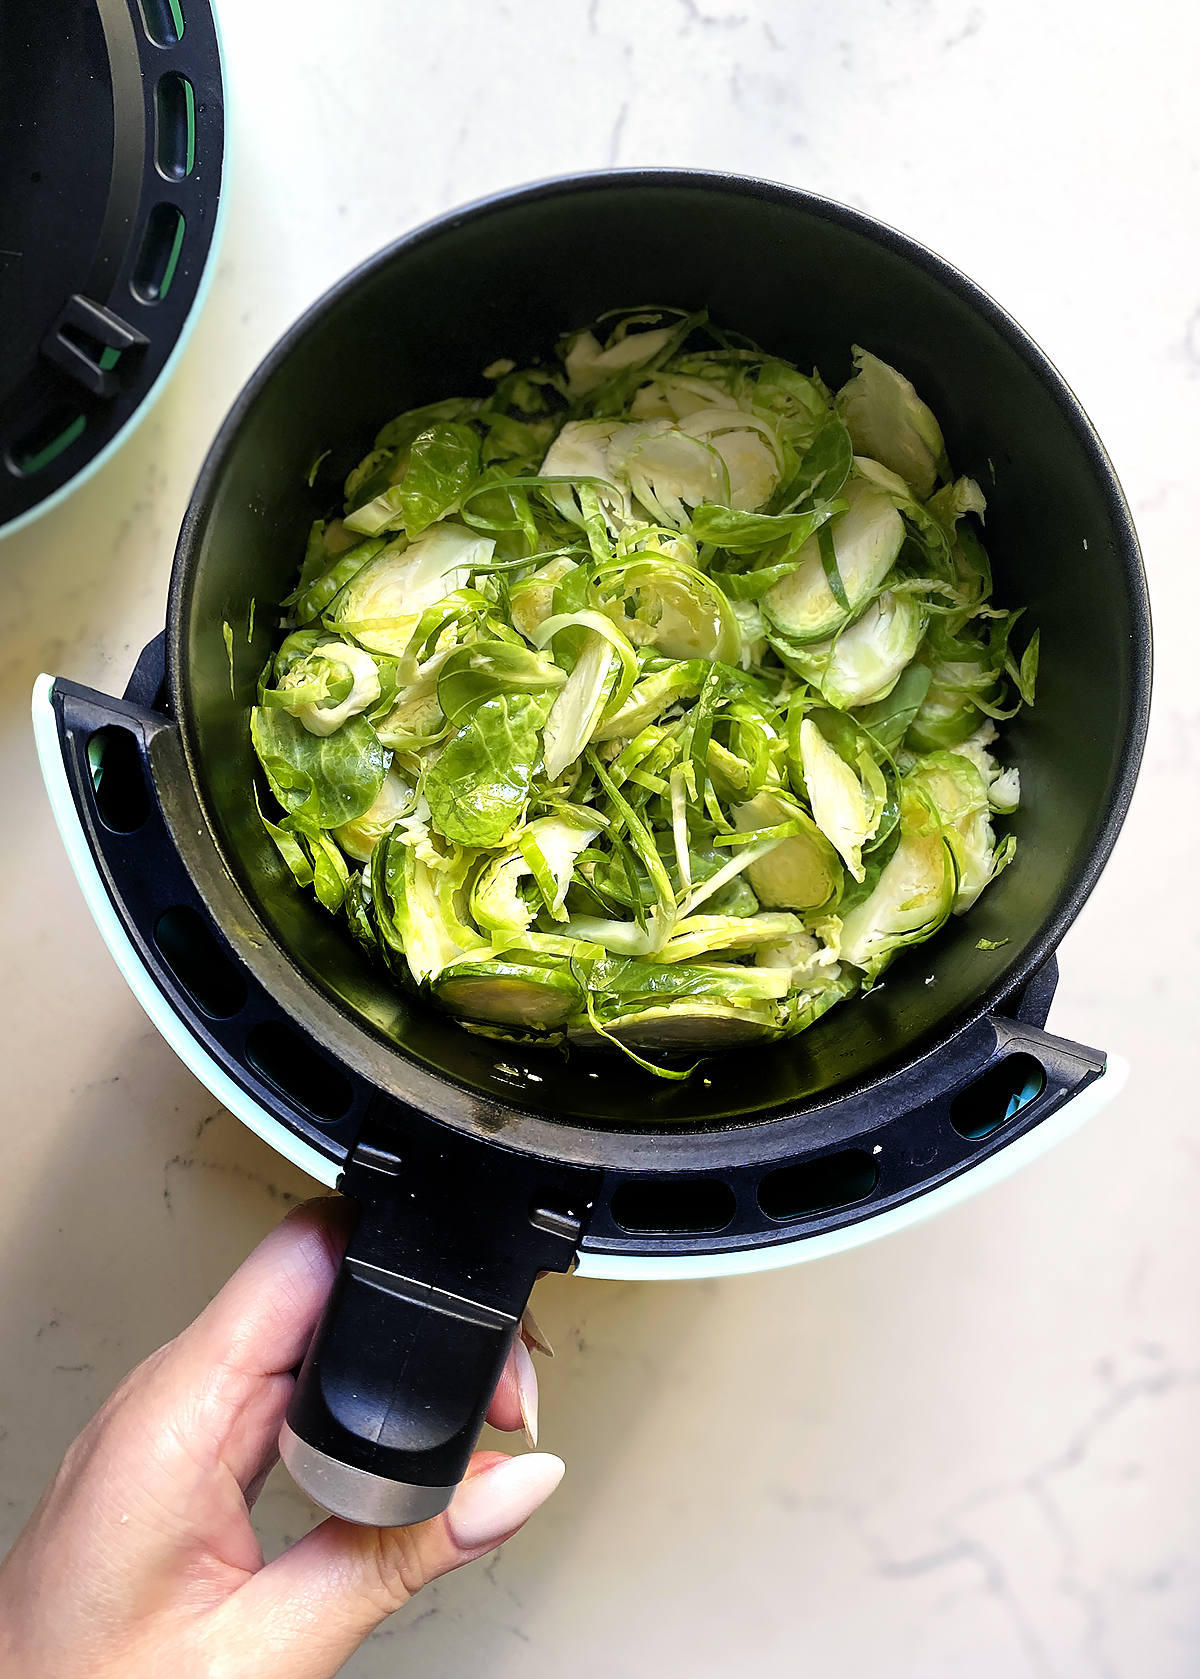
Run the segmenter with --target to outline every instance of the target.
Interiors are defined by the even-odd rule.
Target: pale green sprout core
[[[378,795],[370,807],[359,817],[330,831],[348,857],[360,863],[367,863],[380,839],[389,834],[397,822],[412,811],[415,801],[414,790],[392,763],[387,772]]]
[[[423,613],[465,584],[474,565],[486,564],[495,548],[495,542],[452,524],[435,525],[407,546],[398,542],[375,557],[336,597],[327,615],[333,628],[352,634],[368,651],[397,656],[402,655]]]
[[[288,876],[337,916],[389,977],[488,1038],[625,1051],[640,1070],[685,1079],[704,1056],[797,1034],[879,979],[889,962],[971,908],[1015,854],[1015,839],[995,826],[1019,806],[1019,770],[1001,761],[998,725],[1034,697],[1039,640],[991,602],[991,568],[979,534],[987,503],[975,478],[952,476],[939,423],[904,373],[855,346],[853,377],[834,396],[822,380],[676,309],[621,310],[561,339],[558,361],[523,368],[499,354],[485,368],[489,396],[447,398],[389,419],[345,482],[345,504],[316,516],[249,727],[265,780],[253,795]],[[984,953],[1007,941],[970,939]]]
[[[380,682],[376,664],[369,654],[342,641],[323,644],[311,661],[324,660],[336,669],[340,665],[349,674],[351,681],[350,692],[338,703],[307,703],[298,707],[295,714],[309,733],[320,736],[332,735],[349,718],[369,709],[380,696]],[[281,686],[286,687],[289,678],[293,678],[310,661],[303,661],[288,673]]]
[[[806,718],[801,725],[800,737],[802,769],[814,821],[838,851],[854,879],[860,883],[866,878],[861,856],[864,843],[875,833],[879,815],[870,810],[860,777],[825,740],[813,722]]]
[[[902,374],[857,345],[853,351],[857,375],[838,393],[837,406],[858,454],[871,457],[902,477],[922,500],[930,496],[946,449],[937,419]]]

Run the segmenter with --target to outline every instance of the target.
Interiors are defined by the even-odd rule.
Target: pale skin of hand
[[[298,1207],[262,1243],[194,1323],[132,1371],[79,1437],[0,1570],[0,1674],[14,1679],[330,1679],[371,1631],[426,1583],[490,1551],[517,1530],[556,1485],[563,1465],[550,1455],[476,1452],[450,1512],[411,1528],[367,1529],[331,1517],[265,1567],[249,1510],[277,1456],[276,1440],[301,1359],[329,1292],[347,1235],[346,1204],[326,1199]],[[510,1431],[521,1427],[518,1369],[528,1400],[532,1369],[523,1344],[510,1357],[488,1413],[492,1425]]]

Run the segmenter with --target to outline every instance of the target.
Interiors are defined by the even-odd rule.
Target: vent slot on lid
[[[155,100],[156,118],[156,165],[160,174],[168,180],[181,181],[191,173],[195,163],[196,132],[194,91],[190,82],[181,75],[172,72],[162,75],[157,84]]]
[[[215,1019],[228,1019],[240,1012],[247,1000],[248,989],[244,978],[223,950],[200,914],[188,906],[177,906],[164,912],[154,926],[154,941],[164,961],[182,988],[201,1012]]]
[[[765,1215],[779,1221],[787,1221],[839,1208],[864,1199],[874,1191],[878,1177],[877,1165],[871,1155],[860,1149],[850,1149],[783,1167],[768,1174],[761,1180],[758,1191],[759,1206]]]
[[[143,303],[152,304],[162,301],[168,294],[177,268],[186,226],[182,212],[172,203],[160,202],[150,213],[131,283],[132,292]]]
[[[137,831],[150,815],[150,802],[138,742],[133,732],[118,725],[106,725],[89,738],[87,754],[98,814],[105,827],[115,833],[128,834]]]
[[[48,466],[84,433],[87,423],[84,415],[69,404],[60,403],[48,410],[8,447],[7,453],[9,468],[22,476],[32,476]]]
[[[139,9],[146,35],[154,45],[161,47],[170,47],[178,44],[184,33],[185,21],[179,0],[138,0]]]
[[[1045,1086],[1045,1073],[1040,1063],[1026,1052],[1008,1056],[954,1098],[950,1115],[954,1130],[967,1140],[979,1140],[988,1136],[1036,1098]]]
[[[354,1098],[354,1088],[350,1080],[314,1049],[297,1033],[282,1022],[268,1021],[255,1026],[247,1036],[245,1048],[246,1061],[267,1082],[301,1109],[319,1120],[332,1121],[340,1118],[349,1110]]]
[[[718,1179],[686,1180],[645,1179],[622,1184],[613,1194],[610,1207],[612,1219],[621,1228],[631,1233],[686,1234],[719,1232],[732,1221],[736,1208],[735,1196],[729,1185]]]

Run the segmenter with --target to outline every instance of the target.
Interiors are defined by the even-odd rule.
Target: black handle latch
[[[44,355],[96,397],[107,399],[116,395],[122,386],[118,366],[122,357],[145,348],[150,343],[146,336],[110,310],[81,294],[71,294],[41,346]]]

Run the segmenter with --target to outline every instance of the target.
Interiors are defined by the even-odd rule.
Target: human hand
[[[299,1365],[331,1288],[348,1233],[346,1203],[331,1199],[301,1205],[266,1238],[194,1323],[132,1371],[80,1436],[0,1569],[0,1671],[9,1679],[241,1679],[329,1679],[369,1633],[427,1582],[484,1554],[517,1530],[558,1484],[564,1468],[558,1457],[476,1452],[448,1512],[412,1528],[368,1529],[331,1517],[266,1566],[248,1512],[277,1456],[276,1441]],[[498,1429],[536,1431],[536,1382],[526,1345],[518,1338],[487,1415]]]

